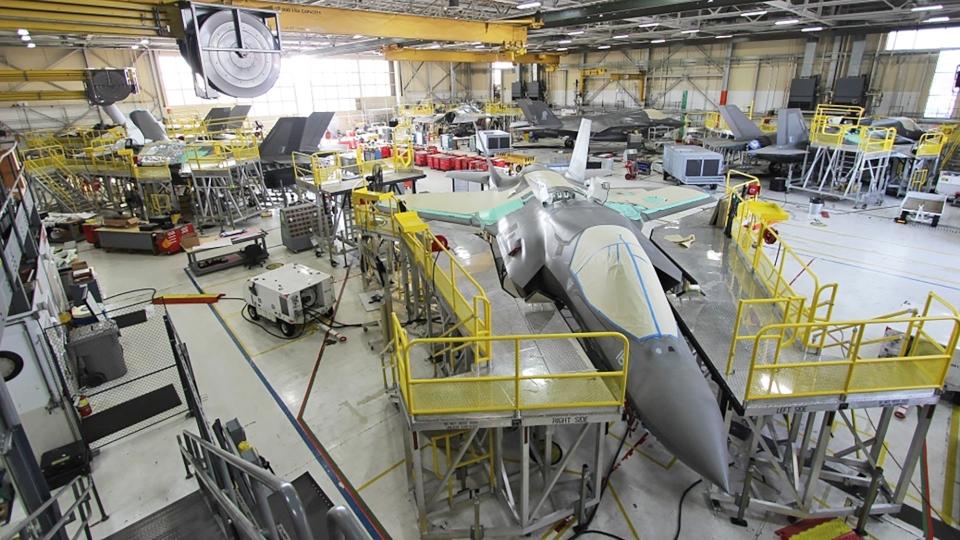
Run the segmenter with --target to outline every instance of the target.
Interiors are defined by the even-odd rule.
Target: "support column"
[[[731,40],[728,44],[726,58],[724,65],[722,76],[720,97],[719,104],[722,105],[727,105],[729,80],[734,47],[734,42]]]
[[[861,75],[861,66],[865,49],[866,41],[864,35],[859,35],[854,38],[851,48],[850,58],[847,66],[846,77],[855,77]]]
[[[816,40],[810,40],[806,42],[799,77],[803,78],[807,78],[812,75],[818,41]]]

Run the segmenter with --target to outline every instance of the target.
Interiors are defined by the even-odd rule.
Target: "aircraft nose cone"
[[[681,461],[708,480],[727,492],[729,488],[729,459],[724,422],[715,398],[684,342],[661,341],[631,355],[630,378],[628,385],[629,399],[637,411],[645,427],[672,453]]]

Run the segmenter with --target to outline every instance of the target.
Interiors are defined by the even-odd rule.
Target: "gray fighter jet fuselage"
[[[517,104],[521,109],[529,126],[521,129],[541,135],[563,137],[572,145],[573,138],[577,135],[582,118],[591,120],[591,141],[614,142],[625,142],[630,134],[655,126],[680,127],[681,121],[670,118],[652,119],[648,113],[639,109],[615,112],[557,117],[542,101],[518,100]]]
[[[506,289],[526,299],[538,293],[567,308],[583,331],[613,331],[623,333],[630,341],[627,387],[627,403],[664,446],[695,471],[726,491],[729,487],[726,436],[719,407],[678,327],[665,294],[663,284],[674,285],[680,280],[679,271],[640,231],[634,223],[619,213],[596,203],[574,187],[550,189],[551,202],[528,203],[520,210],[503,218],[495,226],[498,264],[502,266]],[[621,344],[608,340],[590,350],[593,361],[601,370],[620,370],[623,366]],[[538,175],[557,174],[550,171],[538,171]]]

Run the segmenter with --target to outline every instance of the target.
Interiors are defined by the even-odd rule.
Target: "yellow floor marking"
[[[901,257],[891,254],[880,252],[874,249],[860,248],[849,245],[821,241],[808,238],[797,237],[787,239],[790,242],[812,243],[819,246],[824,245],[835,246],[843,249],[847,251],[855,251],[864,252],[873,255],[880,255],[884,257],[885,261],[889,259],[897,259],[909,263],[915,263],[915,259],[909,259],[905,257]],[[923,264],[928,267],[932,267],[941,268],[945,270],[954,270],[955,268],[951,266],[942,266],[926,262]],[[912,247],[911,251],[916,251]],[[825,255],[828,257],[832,255]]]
[[[401,459],[401,460],[395,463],[388,468],[381,472],[376,475],[359,486],[359,487],[355,489],[359,492],[369,487],[379,480],[387,475],[400,466],[404,464],[405,460]]]
[[[249,355],[249,349],[240,337],[240,336],[232,326],[223,315],[223,313],[217,307],[212,308],[217,312],[224,324],[240,345],[244,352]]]
[[[554,537],[554,540],[559,540],[567,530],[571,528],[575,523],[574,519],[569,519],[571,520],[567,521]]]
[[[944,481],[944,487],[941,506],[942,510],[942,516],[948,525],[954,526],[960,516],[955,515],[954,500],[955,486],[958,481],[957,474],[958,446],[960,443],[960,406],[954,406],[952,409],[948,439],[948,450],[947,454]]]
[[[888,242],[884,242],[885,245],[904,248],[908,248],[913,251],[923,251],[943,255],[956,256],[955,252],[933,250],[928,248],[923,248],[910,244],[900,244]],[[844,236],[860,240],[876,241],[876,237],[870,237],[834,231],[830,229],[829,234],[832,236]],[[805,230],[823,232],[820,228],[802,225],[798,223],[782,222],[777,224],[778,227],[783,226],[792,227]],[[787,238],[789,242],[793,238]]]
[[[832,260],[846,262],[860,266],[870,266],[870,263],[861,260],[846,258],[831,254],[826,256],[821,252],[805,250],[801,248],[794,248],[795,252],[802,255],[814,256],[821,260],[828,262]],[[940,275],[933,276],[900,270],[898,271],[885,271],[884,273],[891,276],[908,278],[912,277],[926,279],[941,284],[960,284],[960,281],[945,279]]]
[[[611,493],[617,506],[623,517],[631,533],[634,540],[640,540],[640,536],[635,528],[633,523],[625,509],[619,496],[613,484],[613,482],[608,480],[607,486]]]

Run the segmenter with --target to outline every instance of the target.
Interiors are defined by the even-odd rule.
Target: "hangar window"
[[[960,27],[938,28],[896,31],[888,34],[886,44],[886,51],[940,50],[936,68],[931,80],[923,117],[932,118],[952,118],[956,97],[955,86],[955,76],[960,66],[960,32],[957,31]]]
[[[281,65],[281,73],[274,87],[265,94],[255,99],[241,99],[224,97],[214,100],[207,100],[197,97],[194,92],[192,71],[180,55],[160,55],[157,60],[166,101],[169,106],[203,106],[245,104],[252,105],[250,116],[306,115],[314,111],[350,111],[358,109],[357,98],[384,97],[392,95],[388,61],[376,59],[336,59],[301,56],[285,57]]]

